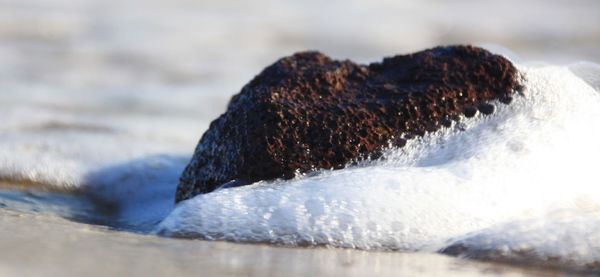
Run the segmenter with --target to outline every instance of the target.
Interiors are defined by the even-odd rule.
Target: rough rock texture
[[[512,93],[519,89],[517,69],[507,59],[472,46],[451,46],[435,48],[412,54],[386,58],[381,62],[366,66],[347,61],[336,61],[318,52],[304,52],[283,58],[267,68],[232,98],[225,113],[211,123],[209,130],[202,136],[191,161],[181,176],[176,195],[177,202],[190,198],[198,194],[210,192],[221,186],[238,186],[261,180],[292,177],[295,172],[305,172],[317,169],[342,168],[350,162],[368,158],[377,158],[383,148],[389,145],[404,146],[406,140],[449,125],[461,115],[476,116],[479,109],[483,115],[493,113],[494,107],[486,102],[495,98],[508,105],[512,99]]]

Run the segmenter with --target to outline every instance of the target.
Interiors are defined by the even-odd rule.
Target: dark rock
[[[501,102],[505,104],[509,104],[513,101],[513,97],[509,95],[504,95],[506,96],[502,96],[499,100]]]
[[[441,122],[442,126],[447,127],[451,127],[452,125],[452,121],[450,119],[446,118],[443,118]]]
[[[487,103],[481,103],[477,105],[477,109],[482,113],[486,115],[488,115],[492,114],[495,110],[495,106],[491,104]]]
[[[449,125],[448,120],[459,120],[461,112],[466,108],[511,94],[517,85],[518,72],[508,59],[471,46],[452,46],[435,48],[412,54],[386,58],[381,62],[366,66],[347,61],[336,61],[318,52],[303,52],[281,59],[264,70],[231,99],[226,112],[214,121],[201,139],[189,164],[181,176],[176,196],[176,202],[209,192],[224,184],[236,185],[277,178],[291,178],[298,172],[306,172],[322,169],[337,169],[362,159],[380,157],[382,149],[389,146],[401,147],[410,139]]]
[[[475,107],[467,107],[464,109],[464,113],[465,117],[470,118],[476,116],[478,112],[478,109]]]

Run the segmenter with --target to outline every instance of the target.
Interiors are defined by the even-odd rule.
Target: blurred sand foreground
[[[421,253],[374,252],[354,250],[317,248],[313,249],[291,248],[191,240],[170,239],[108,230],[104,228],[76,223],[59,218],[23,214],[0,209],[0,247],[5,250],[0,252],[0,276],[226,276],[432,276],[526,276],[532,274],[538,276],[563,276],[559,273],[539,271],[463,260],[441,255]]]

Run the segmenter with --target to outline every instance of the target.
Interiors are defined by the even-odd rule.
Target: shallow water
[[[373,2],[290,3],[255,1],[251,5],[228,1],[39,1],[0,1],[0,134],[0,247],[16,251],[0,253],[0,275],[86,275],[104,267],[116,274],[187,275],[211,269],[214,275],[309,275],[419,274],[428,275],[547,275],[597,273],[600,256],[600,192],[595,187],[595,158],[599,152],[598,137],[600,73],[597,63],[600,28],[598,1],[577,1],[568,5],[559,1],[507,1],[488,5],[470,1]],[[175,206],[173,200],[178,179],[204,129],[224,110],[227,99],[270,62],[299,50],[318,49],[334,57],[369,63],[387,56],[454,42],[479,44],[510,57],[526,75],[526,91],[509,106],[497,103],[497,112],[491,116],[480,116],[408,144],[404,149],[390,149],[383,160],[338,171],[325,171],[285,181],[276,180],[199,196]],[[473,259],[511,264],[504,266],[453,258],[438,251]],[[241,244],[174,239],[170,236],[260,244]],[[325,249],[320,246],[363,249]],[[561,269],[535,271],[531,267]]]

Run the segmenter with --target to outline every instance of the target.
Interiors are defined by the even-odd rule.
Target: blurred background
[[[229,98],[264,68],[280,58],[302,50],[318,50],[336,59],[350,59],[363,63],[379,61],[384,57],[416,51],[444,44],[475,44],[506,55],[518,63],[537,62],[564,64],[582,60],[600,62],[600,0],[584,0],[483,1],[477,0],[361,1],[345,0],[323,1],[309,0],[292,2],[268,0],[243,1],[231,0],[96,0],[0,0],[0,158],[0,178],[36,180],[46,183],[78,184],[91,168],[161,153],[189,155],[201,134],[212,120],[222,113]]]
[[[553,63],[566,63],[581,60],[600,61],[600,1],[590,0],[479,1],[475,0],[446,1],[442,0],[398,1],[385,0],[373,1],[299,1],[173,0],[169,1],[147,0],[0,0],[0,82],[3,86],[18,84],[53,86],[86,91],[102,88],[138,89],[144,87],[168,86],[172,90],[183,87],[194,87],[197,92],[232,95],[263,68],[279,58],[300,50],[317,49],[335,58],[346,58],[365,63],[379,60],[383,57],[415,51],[443,44],[464,43],[503,48],[500,52],[513,51],[513,57],[528,61],[536,60]]]

